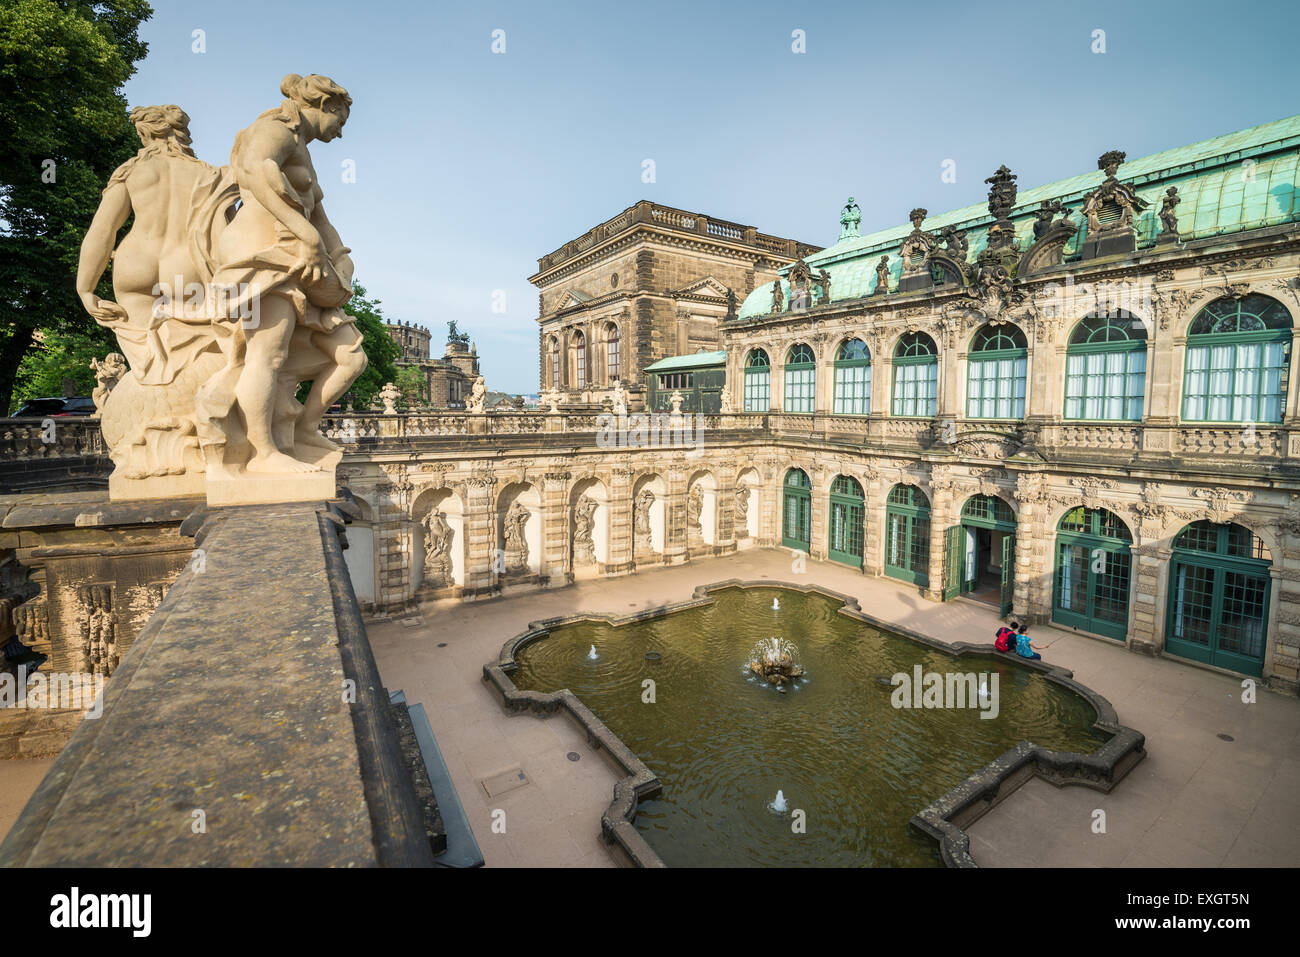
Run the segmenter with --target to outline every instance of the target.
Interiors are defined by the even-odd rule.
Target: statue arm
[[[128,190],[123,182],[114,182],[107,188],[81,246],[76,282],[76,291],[87,312],[101,323],[126,320],[125,310],[119,304],[97,298],[94,291],[111,257],[117,232],[126,221],[132,209]]]
[[[289,130],[272,121],[256,125],[235,162],[240,189],[247,189],[254,199],[304,244],[309,257],[318,257],[324,252],[322,235],[303,213],[294,192],[283,175],[283,165],[298,145]]]
[[[342,243],[341,238],[329,220],[319,200],[321,195],[318,190],[317,202],[313,211],[311,221],[321,236],[328,258],[343,278],[344,284],[350,287],[355,265],[348,255],[352,251]]]

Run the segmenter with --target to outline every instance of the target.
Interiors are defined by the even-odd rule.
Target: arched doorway
[[[829,511],[829,533],[828,552],[831,560],[859,568],[863,566],[864,524],[864,493],[859,481],[849,476],[841,475],[836,477],[831,487]]]
[[[811,530],[811,483],[806,473],[799,469],[793,468],[787,471],[783,485],[783,504],[782,543],[784,547],[810,552]]]
[[[1067,512],[1060,520],[1057,533],[1052,618],[1054,622],[1123,641],[1127,633],[1131,579],[1131,534],[1121,518],[1108,510],[1080,506]]]
[[[1250,530],[1238,524],[1216,524],[1204,519],[1186,526],[1175,538],[1170,563],[1169,604],[1164,647],[1169,653],[1257,677],[1262,674],[1267,628],[1271,557],[1265,544]]]
[[[945,547],[945,580],[942,598],[946,600],[960,594],[998,606],[1002,616],[1010,614],[1013,596],[1016,522],[1014,512],[1008,503],[994,495],[975,495],[968,499],[962,510],[960,525],[947,528]]]
[[[929,584],[930,507],[926,495],[916,486],[899,484],[891,489],[886,501],[886,553],[884,567],[887,576],[910,582],[924,588]]]

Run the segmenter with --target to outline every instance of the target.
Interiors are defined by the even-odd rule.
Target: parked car
[[[28,417],[37,418],[67,416],[81,416],[92,415],[96,412],[93,399],[89,397],[47,397],[28,400],[14,415],[19,418]]]

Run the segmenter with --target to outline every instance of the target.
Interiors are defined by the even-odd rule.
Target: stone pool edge
[[[1145,735],[1121,725],[1109,700],[1078,682],[1067,669],[996,650],[991,644],[947,643],[877,619],[862,612],[858,599],[817,585],[799,585],[780,581],[730,579],[696,587],[691,598],[624,616],[590,613],[530,621],[526,630],[505,642],[496,661],[484,665],[482,680],[499,691],[506,711],[553,714],[563,709],[580,725],[591,747],[605,750],[625,775],[615,783],[613,798],[601,817],[602,839],[619,846],[636,867],[666,867],[664,862],[634,826],[638,801],[662,791],[662,782],[569,688],[553,692],[521,691],[509,677],[517,669],[516,652],[547,635],[555,628],[587,621],[602,622],[615,627],[710,604],[713,592],[731,588],[778,588],[821,595],[842,603],[838,613],[957,658],[967,654],[1009,658],[1082,696],[1097,712],[1092,728],[1112,736],[1095,754],[1053,751],[1023,740],[913,815],[908,823],[937,842],[946,867],[979,867],[971,854],[968,827],[1036,775],[1059,788],[1073,784],[1108,793],[1145,755]]]

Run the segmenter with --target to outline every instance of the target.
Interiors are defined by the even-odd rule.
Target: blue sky
[[[151,51],[125,89],[131,106],[178,102],[189,114],[198,156],[224,165],[236,132],[279,101],[279,81],[286,72],[327,74],[348,88],[355,102],[343,139],[312,146],[329,213],[357,263],[357,276],[390,317],[430,325],[438,347],[452,318],[476,341],[489,388],[512,392],[537,391],[536,289],[528,283],[538,258],[643,198],[758,227],[766,232],[827,246],[837,238],[840,206],[853,194],[863,211],[863,233],[902,223],[915,205],[939,212],[983,200],[986,177],[1005,162],[1025,188],[1091,170],[1099,154],[1114,147],[1136,157],[1296,113],[1293,66],[1300,5],[1250,2],[822,3],[812,7],[769,2],[505,3],[153,0],[156,15],[142,29]],[[493,30],[505,30],[505,54],[492,53]],[[656,182],[642,183],[644,159],[654,159]],[[792,53],[794,30],[805,31],[806,53]],[[941,181],[944,160],[955,160],[956,182]],[[355,162],[356,183],[343,183],[343,161]],[[193,52],[194,30],[204,30],[206,53]],[[495,290],[505,290],[505,313],[492,311]],[[1105,53],[1093,53],[1095,30],[1105,30]]]

